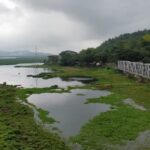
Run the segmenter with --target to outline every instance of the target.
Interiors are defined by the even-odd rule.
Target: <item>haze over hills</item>
[[[109,39],[96,48],[90,48],[81,50],[79,53],[74,52],[73,54],[72,52],[70,57],[70,52],[66,51],[65,52],[65,59],[67,59],[68,65],[75,64],[77,62],[81,64],[90,64],[94,62],[101,62],[105,63],[112,62],[116,62],[119,60],[139,61],[143,62],[150,63],[150,30],[142,30],[144,31],[139,31],[132,33],[123,34],[117,37],[116,37]],[[40,52],[28,51],[0,51],[0,57],[9,57],[24,58],[22,57],[29,58],[42,58],[46,59],[47,56],[52,55],[49,53]],[[74,63],[70,63],[70,61],[72,62]],[[69,52],[69,57],[68,55]]]
[[[23,63],[43,63],[44,61],[45,60],[46,60],[48,55],[51,55],[48,53],[39,52],[27,51],[0,51],[0,65],[11,65]]]
[[[51,54],[47,53],[40,52],[26,51],[0,51],[0,57],[36,57],[34,56],[39,57],[45,57]]]

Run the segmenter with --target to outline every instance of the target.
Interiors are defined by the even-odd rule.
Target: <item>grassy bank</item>
[[[114,145],[124,145],[131,140],[135,140],[139,133],[150,129],[150,112],[149,114],[150,106],[150,85],[148,80],[146,83],[138,83],[136,79],[127,77],[119,72],[115,70],[107,68],[85,68],[75,67],[77,68],[69,67],[60,67],[56,66],[51,68],[57,72],[51,73],[43,73],[38,76],[43,78],[60,77],[66,78],[73,77],[90,77],[95,78],[98,80],[92,84],[86,85],[81,88],[87,88],[98,89],[109,90],[113,93],[106,97],[95,99],[91,99],[86,102],[89,103],[104,103],[111,104],[113,109],[110,111],[97,116],[91,120],[82,128],[79,134],[75,137],[71,138],[71,141],[81,144],[84,150],[89,150],[117,149]],[[132,98],[138,105],[141,105],[147,109],[144,111],[137,109],[132,106],[124,104],[123,100],[128,98]],[[146,147],[141,149],[146,149]]]
[[[56,122],[56,120],[51,116],[50,118],[49,113],[49,112],[39,108],[35,108],[37,107],[27,102],[27,98],[33,94],[49,93],[60,93],[69,92],[70,90],[69,88],[67,89],[60,88],[56,86],[50,86],[52,87],[42,88],[25,88],[25,89],[23,88],[17,89],[17,94],[18,98],[28,104],[28,105],[32,105],[36,110],[37,111],[38,111],[39,116],[38,116],[44,125],[45,123],[52,124]]]
[[[42,127],[38,126],[35,122],[33,118],[33,113],[31,109],[24,105],[20,104],[17,100],[17,89],[14,87],[8,86],[4,86],[0,85],[0,149],[3,150],[55,150],[68,150],[68,148],[63,141],[58,135],[54,133],[50,133],[47,131],[42,129]]]

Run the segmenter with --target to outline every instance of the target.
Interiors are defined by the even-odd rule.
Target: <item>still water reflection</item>
[[[49,115],[55,118],[60,123],[55,123],[54,126],[61,130],[64,136],[67,137],[77,134],[82,126],[86,123],[96,115],[100,114],[100,113],[108,111],[110,109],[110,105],[106,104],[100,104],[102,103],[96,104],[84,104],[87,98],[97,98],[101,96],[106,96],[110,94],[110,92],[106,91],[92,90],[76,89],[74,90],[73,90],[69,93],[64,93],[60,94],[56,93],[36,94],[32,95],[28,98],[28,102],[32,103],[33,104],[39,108],[46,110],[50,113]]]
[[[37,78],[27,77],[27,75],[35,75],[44,72],[52,72],[52,70],[47,68],[33,68],[21,67],[17,68],[13,65],[4,65],[0,66],[0,83],[3,84],[1,83],[5,82],[10,85],[19,85],[23,87],[29,88],[38,87],[49,87],[53,85],[58,85],[60,87],[74,86],[79,85],[84,85],[79,81],[64,81],[60,78],[54,78],[45,80],[40,78]],[[30,64],[20,64],[23,65],[32,65]]]

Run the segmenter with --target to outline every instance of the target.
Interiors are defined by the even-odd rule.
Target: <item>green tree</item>
[[[73,66],[77,64],[78,62],[78,54],[77,53],[73,51],[67,50],[68,51],[64,51],[59,54],[60,56],[60,65],[65,66]]]
[[[95,49],[93,48],[89,48],[86,50],[82,50],[79,54],[79,60],[80,64],[84,65],[88,65],[96,61],[95,58],[96,58],[95,55]]]

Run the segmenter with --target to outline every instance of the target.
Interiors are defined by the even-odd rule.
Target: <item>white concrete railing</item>
[[[118,61],[118,69],[123,71],[129,73],[139,76],[146,78],[149,78],[150,80],[150,63],[145,63],[145,64],[140,62],[136,62],[124,61]]]

